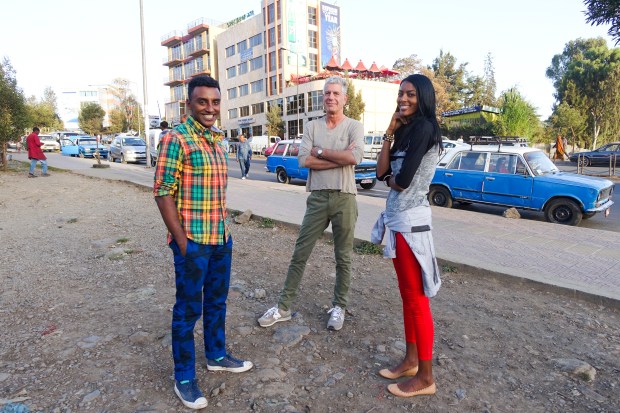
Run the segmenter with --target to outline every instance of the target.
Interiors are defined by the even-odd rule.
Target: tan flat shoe
[[[388,391],[392,394],[398,397],[404,397],[402,398],[413,397],[423,395],[432,395],[436,393],[436,387],[435,383],[425,388],[416,391],[410,392],[404,392],[398,388],[397,384],[394,383],[387,386]]]
[[[393,380],[396,379],[403,377],[412,377],[416,375],[418,371],[418,366],[415,367],[407,370],[406,370],[400,373],[401,374],[394,373],[388,369],[383,369],[378,372],[379,375],[385,378]]]

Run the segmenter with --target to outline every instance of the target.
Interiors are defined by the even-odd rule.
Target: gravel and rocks
[[[586,302],[526,283],[452,266],[443,266],[443,288],[431,302],[435,323],[434,372],[438,390],[435,396],[406,399],[394,398],[385,389],[390,382],[377,376],[378,369],[399,363],[405,349],[399,294],[392,264],[378,255],[354,255],[350,305],[344,327],[340,332],[327,331],[326,326],[334,281],[333,245],[328,236],[319,241],[310,259],[291,320],[264,329],[255,320],[277,301],[296,237],[295,230],[264,219],[232,224],[234,241],[233,268],[228,305],[227,332],[228,346],[233,355],[254,361],[256,367],[246,374],[208,373],[202,349],[201,323],[196,324],[198,378],[210,405],[204,411],[235,412],[620,412],[620,319],[618,310]],[[167,412],[186,411],[173,393],[170,323],[175,290],[172,254],[166,244],[166,231],[149,190],[125,183],[100,180],[56,171],[48,178],[27,179],[23,164],[13,164],[10,172],[0,172],[0,407],[0,412]]]

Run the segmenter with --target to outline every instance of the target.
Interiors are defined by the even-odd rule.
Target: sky
[[[514,1],[468,0],[444,0],[440,2],[412,0],[384,0],[380,2],[363,0],[331,0],[340,7],[342,55],[355,66],[361,58],[368,68],[373,61],[391,68],[397,59],[415,54],[428,66],[442,51],[451,53],[459,63],[466,63],[470,74],[482,76],[487,53],[492,55],[498,92],[516,87],[535,108],[543,121],[550,115],[554,101],[552,83],[544,74],[553,56],[561,53],[568,42],[580,38],[604,37],[610,49],[615,44],[607,34],[607,26],[591,26],[585,22],[583,0],[526,0]],[[43,97],[44,88],[51,86],[59,97],[61,90],[74,90],[88,86],[110,84],[117,77],[128,79],[141,102],[143,86],[139,0],[23,0],[9,2],[3,6],[0,28],[0,58],[8,57],[16,72],[18,84],[27,96]],[[167,49],[161,46],[161,37],[175,30],[186,32],[188,23],[203,17],[212,20],[226,22],[253,10],[256,15],[261,12],[262,0],[143,0],[144,34],[148,105],[150,115],[164,114],[165,102],[169,100],[168,88],[162,85],[169,74],[162,64]]]

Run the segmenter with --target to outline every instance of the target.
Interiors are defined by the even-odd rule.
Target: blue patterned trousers
[[[172,326],[172,345],[175,376],[175,380],[190,380],[195,378],[195,358],[194,325],[203,314],[204,345],[206,358],[211,359],[226,356],[225,324],[226,314],[226,302],[229,288],[233,241],[230,236],[225,245],[208,245],[196,243],[188,239],[188,243],[185,257],[181,255],[180,248],[174,240],[169,244],[173,252],[176,281],[176,302],[173,309]]]

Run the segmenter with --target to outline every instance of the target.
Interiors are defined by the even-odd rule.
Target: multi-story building
[[[59,116],[64,124],[64,128],[68,130],[79,130],[78,118],[81,108],[88,103],[96,103],[100,105],[105,112],[103,126],[106,127],[110,125],[109,117],[111,109],[117,106],[114,96],[109,91],[109,87],[103,86],[91,86],[75,90],[62,90],[59,99]]]
[[[236,137],[239,131],[256,136],[267,134],[267,113],[271,104],[280,107],[285,127],[285,136],[293,137],[302,132],[304,123],[323,115],[323,77],[330,74],[323,69],[329,62],[340,62],[340,7],[316,0],[262,0],[262,13],[255,16],[252,12],[223,25],[201,25],[200,30],[212,41],[210,49],[201,56],[207,56],[211,70],[202,70],[219,80],[222,96],[220,126],[229,137]],[[197,24],[190,23],[187,34],[175,33],[164,36],[161,43],[169,50],[165,63],[170,67],[170,76],[164,83],[170,87],[170,102],[166,104],[166,118],[176,123],[181,113],[185,111],[186,84],[192,76],[198,74],[195,70],[195,54],[187,53],[182,45],[196,43]],[[356,90],[361,92],[366,107],[362,121],[366,130],[383,130],[388,124],[393,112],[398,86],[392,83],[357,79],[353,81]],[[204,69],[207,60],[202,63]]]

